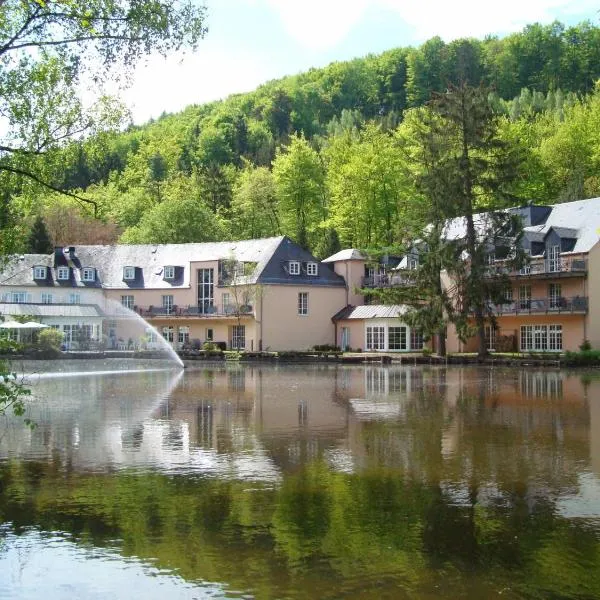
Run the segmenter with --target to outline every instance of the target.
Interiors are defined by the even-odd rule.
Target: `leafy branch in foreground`
[[[0,2],[0,163],[0,171],[10,175],[9,184],[15,194],[22,193],[22,185],[33,185],[64,193],[68,192],[53,172],[61,172],[51,152],[68,143],[105,129],[115,129],[122,123],[125,112],[122,107],[104,97],[103,86],[107,81],[113,86],[127,80],[136,64],[145,56],[155,52],[164,56],[187,47],[194,50],[206,31],[204,23],[205,8],[191,0],[5,0]],[[96,207],[93,201],[71,190],[68,195],[79,202]],[[80,98],[88,92],[98,101],[91,103]]]
[[[0,416],[4,416],[11,411],[15,416],[20,417],[24,416],[26,408],[25,403],[26,398],[30,396],[31,392],[18,377],[16,372],[11,371],[9,361],[5,360],[0,360]],[[6,352],[15,348],[15,343],[5,340],[0,340],[0,352]],[[36,425],[28,418],[24,419],[25,424],[32,428]]]

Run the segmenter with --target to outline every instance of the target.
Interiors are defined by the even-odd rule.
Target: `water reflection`
[[[182,372],[160,371],[38,379],[34,384],[37,401],[31,415],[39,427],[32,432],[11,421],[0,439],[0,511],[5,522],[5,555],[0,554],[0,568],[13,568],[8,560],[22,532],[67,532],[70,544],[107,549],[177,575],[182,586],[216,584],[198,595],[272,597],[458,598],[463,597],[600,597],[600,376],[555,371],[391,366],[342,367],[326,366],[279,367],[223,365],[192,367]],[[40,582],[37,592],[47,592],[48,583]],[[146,597],[159,596],[159,583]]]

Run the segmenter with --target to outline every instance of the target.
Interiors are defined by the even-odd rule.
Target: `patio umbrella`
[[[25,329],[28,327],[24,324],[16,321],[7,321],[0,324],[0,328],[3,329],[8,329],[8,330],[12,329],[17,330]],[[20,341],[20,331],[17,331],[17,341]]]
[[[36,329],[40,329],[47,328],[50,326],[45,324],[37,322],[31,321],[29,321],[23,324],[23,328]]]
[[[15,321],[5,321],[7,322],[0,323],[0,328],[5,329],[23,329],[28,328],[26,324]]]

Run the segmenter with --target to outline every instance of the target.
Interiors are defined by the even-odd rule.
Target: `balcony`
[[[403,273],[387,273],[383,274],[378,274],[362,278],[361,287],[366,288],[388,288],[405,286],[414,284],[412,278]]]
[[[567,258],[547,259],[541,258],[531,258],[529,263],[519,270],[512,269],[499,262],[487,268],[488,275],[506,275],[512,277],[533,277],[537,276],[552,277],[569,277],[587,275],[587,260],[583,258]]]
[[[134,310],[144,318],[185,317],[213,318],[246,316],[253,315],[253,306],[245,304],[238,306],[229,304],[224,306],[206,305],[202,306],[190,305],[186,307],[176,305],[170,306],[149,306],[147,307],[135,306]]]
[[[575,297],[559,297],[557,298],[551,297],[531,299],[521,299],[516,301],[500,304],[491,305],[491,310],[497,315],[543,314],[586,314],[588,310],[588,297],[577,296]]]

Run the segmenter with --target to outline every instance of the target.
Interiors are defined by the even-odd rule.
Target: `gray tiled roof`
[[[334,316],[334,320],[342,320],[388,318],[395,318],[400,317],[406,313],[409,307],[405,305],[362,305],[360,306],[348,306]]]
[[[576,243],[571,252],[589,252],[600,240],[600,198],[587,199],[552,205],[551,210],[545,222],[541,224],[524,228],[524,233],[532,239],[543,239],[552,228],[562,237],[572,238],[576,233]],[[456,239],[464,237],[466,229],[466,220],[461,216],[448,222],[445,235],[449,239]],[[485,218],[485,213],[474,215],[476,226],[482,224]]]
[[[249,283],[259,282],[264,284],[281,283],[344,286],[345,282],[329,265],[319,264],[317,276],[307,276],[304,272],[298,276],[290,276],[285,269],[286,261],[319,262],[312,255],[284,236],[261,239],[207,243],[125,245],[82,245],[74,247],[74,255],[69,258],[70,264],[81,268],[73,268],[71,280],[63,282],[56,280],[53,270],[55,255],[31,254],[13,258],[0,274],[0,285],[10,286],[39,285],[45,287],[102,287],[108,289],[172,289],[190,287],[191,271],[190,263],[233,259],[237,261],[256,263],[255,271],[243,281]],[[34,281],[32,275],[33,266],[48,266],[49,279],[40,282]],[[92,284],[81,281],[81,271],[82,267],[95,267],[97,280]],[[125,266],[135,267],[135,279],[128,281],[123,280],[123,270]],[[176,275],[174,280],[164,280],[164,266],[175,266]],[[59,253],[62,264],[67,264]]]
[[[325,263],[330,263],[339,261],[354,260],[366,260],[366,257],[362,255],[358,249],[350,248],[352,249],[347,249],[341,250],[333,255],[326,258],[321,262]]]

